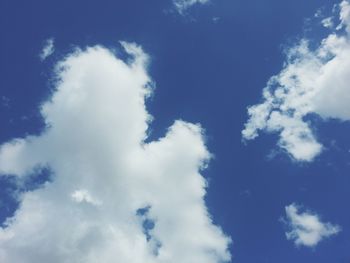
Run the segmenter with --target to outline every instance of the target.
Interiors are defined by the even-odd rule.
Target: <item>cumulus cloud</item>
[[[309,116],[315,114],[326,120],[330,118],[345,121],[350,121],[350,46],[350,5],[349,1],[343,1],[339,6],[339,25],[328,36],[323,39],[316,48],[311,48],[310,41],[303,38],[298,44],[288,50],[285,65],[281,72],[270,79],[263,92],[262,102],[248,108],[249,119],[245,125],[242,135],[244,140],[251,140],[257,137],[260,131],[280,134],[278,145],[289,153],[291,157],[299,161],[311,161],[321,152],[324,147],[318,140],[313,130]],[[335,21],[329,19],[324,22],[325,26],[330,26],[329,21]]]
[[[292,240],[296,246],[300,246],[315,247],[318,243],[324,239],[334,235],[340,232],[341,228],[339,226],[328,223],[321,222],[321,221],[318,215],[310,212],[299,212],[300,208],[295,204],[291,204],[285,208],[286,214],[286,219],[285,221],[290,230],[290,231],[285,233],[288,240]]]
[[[173,2],[177,11],[181,14],[183,14],[186,10],[195,5],[200,4],[205,4],[209,2],[209,0],[173,0]]]
[[[0,261],[4,263],[40,262],[129,263],[215,263],[231,261],[228,246],[231,241],[218,226],[214,225],[204,201],[207,184],[200,171],[205,168],[210,156],[203,139],[203,131],[200,125],[176,120],[162,139],[146,143],[147,131],[151,117],[145,107],[145,98],[151,94],[151,80],[147,72],[148,57],[138,45],[123,42],[122,45],[130,58],[126,63],[110,51],[100,46],[79,50],[69,55],[56,66],[57,86],[52,95],[40,108],[47,127],[41,135],[30,136],[5,143],[0,149],[0,173],[9,174],[25,179],[33,170],[48,167],[52,171],[51,180],[35,190],[26,192],[20,197],[20,205],[13,217],[7,219],[4,227],[0,229]]]
[[[40,54],[39,55],[41,61],[43,61],[48,57],[53,54],[55,50],[54,47],[54,39],[52,38],[46,40],[43,48]]]

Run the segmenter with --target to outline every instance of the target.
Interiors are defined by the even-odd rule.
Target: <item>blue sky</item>
[[[0,134],[0,220],[2,224],[0,235],[0,262],[22,262],[19,253],[31,263],[50,258],[50,262],[80,262],[98,262],[95,257],[107,262],[128,262],[128,249],[132,249],[132,262],[197,262],[207,263],[231,262],[247,263],[256,262],[348,262],[350,258],[350,213],[346,206],[349,199],[350,131],[348,98],[350,69],[349,64],[350,19],[345,0],[341,7],[339,1],[215,0],[195,4],[179,11],[171,0],[133,1],[106,0],[100,1],[17,1],[1,0],[0,5],[0,30],[2,34],[0,45],[0,118],[2,123]],[[255,115],[259,117],[276,111],[291,118],[287,120],[266,118],[260,126],[251,118],[252,126],[260,133],[256,139],[242,138],[242,131],[249,120],[248,107],[261,104],[273,108]],[[108,225],[132,239],[143,226],[149,232],[137,247],[116,245],[115,252],[101,241],[108,237],[120,245],[122,238],[100,230]],[[309,233],[322,236],[316,241],[297,241],[299,236],[288,239],[286,233],[307,228],[304,216],[309,216]],[[71,223],[69,229],[85,222],[88,228],[65,239],[54,231]],[[10,155],[11,146],[22,145],[11,140],[23,138],[23,153]],[[261,95],[265,86],[270,89],[274,103],[272,107]],[[152,93],[143,104],[134,104],[133,96],[143,101],[142,91]],[[138,210],[149,206],[149,213],[131,215],[136,203]],[[281,86],[287,95],[279,100],[273,92]],[[55,206],[63,221],[51,223]],[[293,53],[293,47],[303,48],[301,39],[307,40],[309,48]],[[93,77],[82,80],[74,74],[85,71]],[[40,57],[51,38],[52,52]],[[299,84],[287,82],[284,76],[291,73]],[[268,79],[277,74],[277,84],[267,85]],[[109,195],[104,195],[102,187],[113,184]],[[72,244],[66,254],[59,252],[66,243]],[[84,165],[73,166],[81,153]],[[289,95],[300,90],[311,97]],[[323,25],[329,16],[334,23],[328,28]],[[200,164],[210,158],[209,151],[212,156],[205,170]],[[116,167],[108,165],[112,156],[116,157]],[[297,212],[288,216],[287,207],[296,208]],[[194,223],[185,216],[193,209],[193,213]],[[97,207],[96,219],[88,205]],[[195,236],[209,242],[189,241]],[[72,205],[61,196],[71,195]],[[133,164],[126,163],[120,155],[131,159]],[[82,94],[74,91],[74,84],[82,89]],[[153,115],[153,121],[147,122],[147,115]],[[83,103],[80,95],[85,93],[87,98]],[[207,189],[203,185],[203,177],[208,181]],[[143,138],[148,146],[143,153]],[[166,177],[151,177],[164,172]],[[144,226],[147,221],[154,221],[154,225]],[[62,168],[68,162],[72,170]],[[205,224],[194,227],[196,220]],[[174,235],[173,228],[182,234]],[[297,57],[288,61],[288,55]],[[145,178],[136,177],[144,172]],[[321,51],[328,53],[321,58]],[[57,69],[62,63],[66,68]],[[283,140],[283,132],[289,134]],[[106,178],[98,173],[109,174]],[[41,215],[42,222],[35,215]]]

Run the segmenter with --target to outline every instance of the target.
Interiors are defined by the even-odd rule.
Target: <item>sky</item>
[[[345,263],[350,261],[350,212],[348,208],[350,177],[350,2],[325,0],[312,1],[258,0],[182,0],[20,1],[0,0],[0,171],[0,262],[9,263],[37,262],[94,263],[191,263],[258,262]]]

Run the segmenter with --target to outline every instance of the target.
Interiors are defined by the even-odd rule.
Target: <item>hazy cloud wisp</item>
[[[200,4],[204,4],[209,3],[209,0],[173,0],[173,2],[177,11],[181,14],[183,14],[186,10],[195,5]]]
[[[54,45],[54,39],[52,38],[46,40],[43,48],[40,54],[39,55],[41,61],[43,61],[54,53],[55,50]]]

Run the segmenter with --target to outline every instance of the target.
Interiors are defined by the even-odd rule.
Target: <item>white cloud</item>
[[[286,223],[290,230],[290,231],[285,233],[288,240],[293,240],[296,246],[300,246],[315,247],[318,243],[324,239],[334,235],[340,232],[341,228],[339,226],[328,223],[321,222],[319,216],[313,213],[307,212],[299,212],[300,208],[293,203],[285,208],[286,214]]]
[[[87,203],[94,205],[101,205],[101,202],[97,200],[94,199],[87,190],[81,189],[79,190],[74,191],[71,195],[72,200],[78,203],[86,202]]]
[[[176,120],[162,139],[148,143],[144,142],[151,117],[145,109],[145,99],[151,92],[151,80],[146,71],[148,57],[139,46],[122,42],[123,47],[132,58],[128,63],[116,57],[111,51],[99,46],[77,51],[58,64],[56,71],[59,80],[51,98],[40,107],[48,129],[41,134],[12,141],[0,146],[0,173],[13,174],[23,178],[35,168],[49,166],[53,173],[52,182],[47,182],[43,187],[23,194],[19,208],[13,217],[6,220],[6,227],[0,229],[0,261],[4,263],[64,262],[105,263],[117,262],[122,263],[215,263],[230,261],[228,246],[231,241],[218,226],[214,225],[204,202],[207,184],[200,173],[210,157],[203,140],[203,129],[198,125]],[[144,225],[146,219],[155,225],[146,229]],[[147,207],[147,215],[140,215],[138,211]]]
[[[289,49],[284,67],[278,75],[272,77],[263,92],[263,102],[248,108],[249,119],[242,133],[244,140],[250,140],[256,138],[260,130],[280,134],[279,146],[286,150],[294,159],[301,161],[312,161],[324,148],[313,133],[312,122],[306,120],[310,114],[317,114],[325,120],[331,118],[346,121],[350,120],[350,80],[350,5],[348,1],[344,1],[339,5],[340,9],[339,19],[341,23],[334,31],[321,41],[317,49],[311,49],[307,39],[303,39],[295,46]]]
[[[326,28],[333,28],[334,26],[333,17],[329,17],[325,18],[321,21],[322,25]]]
[[[41,61],[43,61],[48,57],[53,54],[55,50],[54,47],[54,39],[52,38],[46,40],[43,48],[40,54],[39,55]]]
[[[173,0],[175,7],[180,14],[183,14],[184,12],[185,11],[191,7],[198,4],[204,4],[209,3],[209,0]]]

